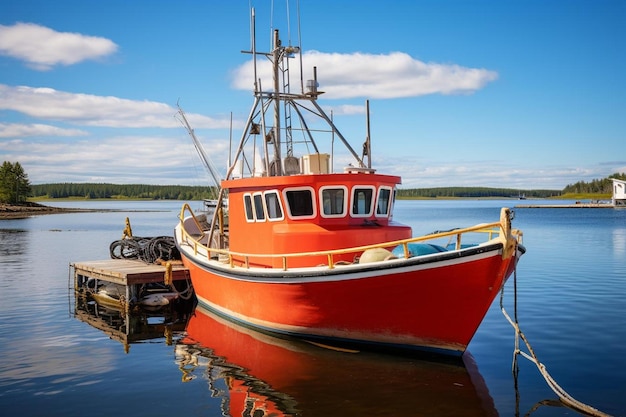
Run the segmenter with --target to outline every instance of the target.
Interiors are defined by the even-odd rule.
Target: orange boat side
[[[339,342],[392,346],[461,354],[469,343],[496,295],[513,268],[516,256],[503,260],[499,249],[471,255],[462,260],[451,260],[401,268],[380,269],[314,280],[287,277],[272,281],[243,276],[233,277],[198,265],[185,258],[185,264],[190,270],[194,287],[200,302],[215,311],[237,321],[261,329],[310,338],[333,339]]]

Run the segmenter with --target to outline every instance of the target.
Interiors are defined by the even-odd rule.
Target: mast
[[[233,164],[242,167],[248,163],[245,154],[255,154],[257,145],[263,146],[264,164],[264,175],[271,176],[293,175],[299,172],[298,156],[294,154],[294,131],[302,131],[303,143],[307,147],[312,146],[314,154],[320,152],[316,142],[317,132],[331,134],[333,143],[336,136],[354,159],[358,168],[371,169],[371,157],[368,165],[364,163],[366,153],[369,157],[369,125],[363,156],[358,155],[335,125],[333,121],[317,102],[317,98],[324,92],[318,91],[317,68],[313,66],[313,79],[304,81],[301,46],[283,45],[279,35],[279,30],[272,28],[270,52],[257,51],[255,28],[255,12],[252,8],[251,17],[251,50],[241,52],[253,54],[254,91],[255,101],[242,135],[237,155],[233,160]],[[271,65],[272,83],[273,90],[264,91],[257,65],[264,65],[257,59],[257,55],[266,57]],[[295,58],[294,54],[300,54],[300,92],[291,91],[289,60]],[[320,128],[308,123],[311,117],[320,119],[325,122],[325,127]],[[255,176],[253,163],[252,171],[245,174]],[[231,180],[232,166],[226,178]],[[298,37],[300,38],[300,24],[298,20]],[[260,135],[260,143],[256,139],[253,135]],[[249,146],[254,146],[254,150],[250,153]],[[238,170],[235,175],[243,175]],[[266,114],[273,111],[273,115]]]
[[[276,175],[278,176],[282,175],[281,162],[281,148],[280,125],[280,97],[281,93],[279,79],[279,61],[281,58],[282,52],[281,43],[278,30],[274,30],[273,47],[273,70],[274,92],[274,117],[273,138],[275,145],[275,154],[274,158],[276,170]]]

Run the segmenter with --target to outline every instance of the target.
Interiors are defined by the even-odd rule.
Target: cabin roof
[[[394,184],[400,184],[402,179],[398,176],[366,173],[335,173],[331,174],[303,174],[287,176],[250,177],[227,180],[222,181],[222,187],[226,189],[265,187],[272,187],[295,186],[328,183],[332,183],[339,184],[343,183],[348,184],[357,184],[355,183],[368,184],[374,182],[384,182]]]

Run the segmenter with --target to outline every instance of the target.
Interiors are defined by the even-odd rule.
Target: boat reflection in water
[[[223,415],[238,416],[344,416],[357,415],[484,416],[498,415],[488,390],[469,353],[451,363],[398,356],[333,349],[311,344],[300,340],[282,339],[239,326],[198,306],[187,324],[187,334],[176,347],[177,360],[185,382],[198,377],[208,379],[212,397],[221,397]]]

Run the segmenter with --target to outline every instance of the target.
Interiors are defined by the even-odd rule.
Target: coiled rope
[[[167,236],[149,237],[149,238],[133,236],[130,230],[130,225],[127,218],[126,224],[127,228],[122,239],[114,241],[110,244],[110,255],[112,259],[136,259],[150,264],[159,263],[165,266],[164,284],[168,286],[172,291],[176,292],[181,299],[188,300],[195,296],[193,287],[188,278],[186,281],[186,288],[180,292],[173,283],[172,263],[168,261],[177,261],[181,259],[180,253],[177,248],[173,237]]]
[[[514,311],[515,321],[511,318],[504,308],[503,304],[504,290],[504,284],[501,290],[500,299],[500,307],[503,314],[515,330],[515,347],[513,363],[513,372],[516,373],[518,369],[517,359],[519,354],[535,364],[548,385],[564,404],[576,410],[592,416],[605,417],[611,417],[611,416],[577,400],[567,393],[552,377],[548,372],[545,365],[540,362],[526,337],[520,328],[517,317],[517,272],[515,268],[514,273]],[[521,350],[519,340],[521,339],[528,349],[528,353]]]
[[[110,244],[110,255],[112,259],[136,259],[141,260],[147,263],[155,263],[159,261],[180,260],[180,254],[175,244],[174,238],[169,236],[163,236],[147,238],[132,236],[114,241]]]

